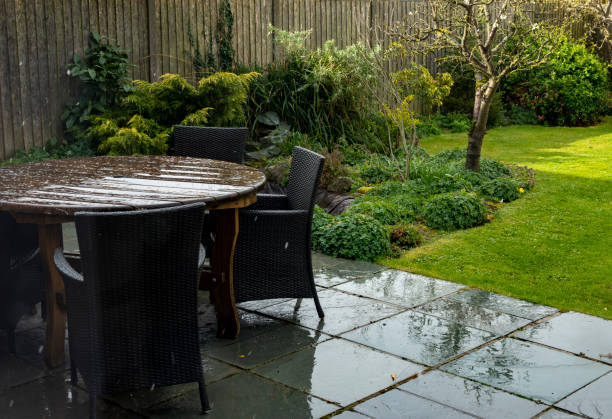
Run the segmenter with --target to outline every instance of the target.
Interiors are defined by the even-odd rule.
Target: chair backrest
[[[82,345],[88,345],[93,374],[100,367],[104,373],[104,382],[100,386],[110,388],[119,380],[127,387],[138,387],[144,383],[162,384],[176,378],[171,376],[174,367],[189,363],[183,358],[189,350],[198,346],[197,325],[197,269],[204,210],[204,204],[193,204],[153,210],[107,213],[75,213],[75,221],[80,250],[84,283],[83,294],[86,312],[71,311],[71,287],[67,287],[68,321],[89,325],[87,336],[73,336]],[[77,365],[87,373],[88,366],[80,365],[77,358]]]
[[[307,210],[312,212],[314,204],[315,193],[320,179],[325,159],[324,157],[316,153],[301,147],[295,147],[293,153],[292,160],[287,187],[287,196],[289,203],[291,209]]]
[[[242,163],[243,159],[248,129],[242,128],[204,127],[175,125],[174,128],[174,139],[175,155],[180,156],[203,158],[219,160],[235,163]]]

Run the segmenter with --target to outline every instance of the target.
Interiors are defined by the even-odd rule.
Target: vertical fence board
[[[0,119],[1,123],[0,140],[0,159],[5,159],[11,156],[14,151],[12,120],[13,116],[11,113],[12,107],[11,105],[9,71],[8,54],[8,28],[7,24],[8,18],[6,7],[6,2],[0,2]]]

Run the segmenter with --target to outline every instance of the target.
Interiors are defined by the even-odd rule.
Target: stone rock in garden
[[[354,198],[351,196],[340,195],[336,195],[336,196],[331,202],[325,209],[329,213],[334,216],[339,215],[350,206]]]
[[[336,178],[328,185],[327,190],[334,193],[342,193],[346,192],[350,190],[353,181],[349,178],[344,176],[340,176]]]
[[[290,163],[286,161],[282,161],[265,169],[265,174],[268,181],[279,184],[284,184],[283,180],[287,177],[290,169]]]

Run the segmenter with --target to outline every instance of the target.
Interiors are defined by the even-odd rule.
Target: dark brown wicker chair
[[[236,163],[242,163],[248,131],[246,128],[205,127],[176,125],[174,128],[174,139],[175,155],[180,156],[203,158],[219,160]]]
[[[32,312],[34,305],[43,300],[44,271],[38,245],[38,233],[36,225],[16,223],[10,214],[4,211],[0,211],[0,329],[6,329],[8,336],[8,348],[11,353],[15,353],[15,328],[22,316]]]
[[[311,231],[315,192],[318,185],[325,159],[321,155],[300,147],[295,147],[287,187],[287,195],[258,195],[257,202],[240,212],[239,229],[234,261],[234,290],[236,302],[275,298],[313,298],[319,317],[323,318],[324,314],[319,302],[313,276],[311,256]]]
[[[66,260],[60,247],[54,253],[55,262],[65,282],[72,381],[76,383],[78,369],[90,393],[90,417],[96,417],[96,400],[99,395],[144,388],[150,388],[198,381],[203,412],[209,409],[199,349],[197,318],[197,299],[198,267],[205,258],[200,242],[204,209],[203,203],[154,210],[108,213],[75,213],[75,222],[80,249],[82,274],[76,272]]]

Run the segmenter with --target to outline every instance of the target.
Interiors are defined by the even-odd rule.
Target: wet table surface
[[[205,202],[210,209],[255,193],[265,182],[265,177],[261,172],[246,166],[214,160],[165,156],[104,156],[102,157],[53,160],[0,168],[0,209],[18,213],[69,216],[78,211],[117,211],[135,209],[158,208],[196,202]]]
[[[61,223],[72,221],[77,211],[124,211],[167,207],[203,201],[215,220],[216,240],[212,252],[210,269],[202,271],[199,288],[208,290],[214,295],[218,324],[218,332],[221,337],[234,338],[239,334],[240,326],[233,295],[233,255],[238,232],[238,209],[247,206],[256,201],[256,192],[266,183],[264,174],[250,167],[222,161],[184,157],[160,156],[105,156],[97,157],[45,161],[0,168],[0,210],[9,211],[18,222],[38,224],[40,253],[48,273],[48,279],[45,286],[46,316],[46,333],[45,360],[48,366],[55,367],[64,363],[64,345],[66,314],[63,305],[65,298],[63,281],[53,262],[53,253],[61,244]]]

